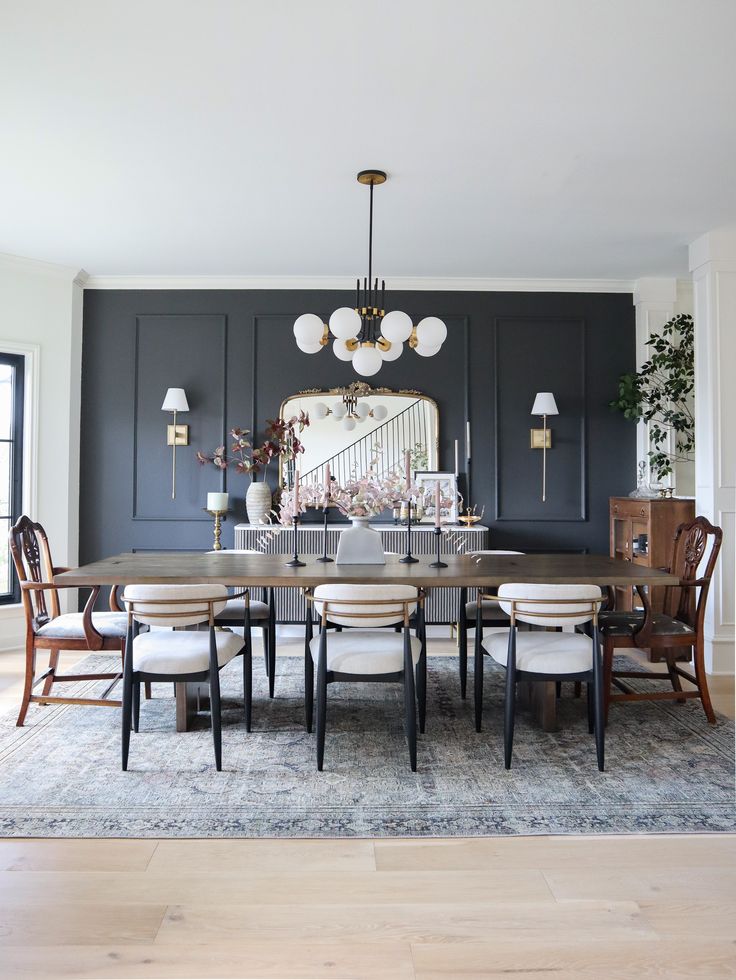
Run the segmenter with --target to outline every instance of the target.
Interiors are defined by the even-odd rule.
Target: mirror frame
[[[279,417],[283,419],[285,415],[285,407],[289,401],[304,396],[315,396],[322,395],[326,397],[341,396],[345,394],[354,395],[359,398],[384,395],[396,396],[401,395],[410,396],[416,399],[429,402],[433,409],[435,422],[435,443],[434,447],[437,463],[439,463],[440,432],[439,428],[440,418],[438,405],[434,399],[414,389],[401,389],[397,390],[384,387],[374,388],[365,382],[355,381],[346,386],[341,386],[329,389],[322,389],[318,388],[301,390],[283,399],[279,411]],[[284,488],[284,467],[279,460],[279,490]]]

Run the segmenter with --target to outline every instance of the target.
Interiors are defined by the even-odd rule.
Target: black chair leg
[[[562,683],[561,681],[557,681],[556,683],[555,681],[555,686],[556,698],[559,699],[561,698],[562,690]]]
[[[594,720],[597,761],[599,771],[604,772],[605,752],[605,726],[604,695],[599,631],[596,624],[593,630],[593,675],[595,715]]]
[[[476,636],[475,644],[474,663],[474,698],[475,726],[476,732],[480,732],[482,725],[483,695],[483,672],[484,668],[483,659],[483,648],[480,639]]]
[[[586,685],[587,712],[588,722],[588,730],[589,734],[593,734],[595,729],[595,694],[594,685],[589,682]]]
[[[123,681],[122,706],[122,770],[127,772],[131,728],[133,689],[133,680],[132,675],[124,674]]]
[[[507,668],[504,710],[504,764],[508,771],[511,767],[515,719],[515,699],[516,693],[515,670]]]
[[[135,733],[139,733],[140,709],[140,682],[134,682],[132,693],[132,710],[133,730]]]
[[[409,749],[411,770],[416,773],[417,767],[417,719],[413,661],[411,654],[411,649],[408,638],[408,630],[405,630],[404,669],[404,687],[405,731]]]
[[[423,643],[422,653],[417,664],[416,677],[416,686],[418,705],[418,710],[419,730],[420,734],[424,734],[426,727],[426,705],[427,683],[427,666],[426,647]]]
[[[216,670],[210,672],[210,699],[211,721],[216,767],[217,771],[222,771],[221,727],[221,706],[220,693],[219,672]]]
[[[307,732],[311,734],[313,725],[314,687],[314,665],[311,651],[308,647],[305,651],[305,663],[304,667],[305,679],[305,723]]]
[[[317,676],[317,718],[316,722],[317,732],[317,767],[319,772],[323,770],[324,753],[326,726],[326,705],[327,695],[326,662],[326,646],[327,638],[325,629],[323,629],[320,636],[320,646]]]
[[[460,589],[460,601],[458,615],[458,635],[459,657],[459,671],[461,698],[465,699],[467,695],[467,624],[466,613],[467,589]]]
[[[267,672],[268,676],[269,696],[270,698],[274,698],[275,686],[275,655],[276,657],[275,641],[268,644],[268,668]]]
[[[243,656],[243,676],[245,724],[247,733],[251,731],[252,723],[252,644],[247,636]]]
[[[262,627],[263,650],[264,658],[264,666],[267,678],[269,673],[269,657],[270,635],[270,629],[268,625]]]

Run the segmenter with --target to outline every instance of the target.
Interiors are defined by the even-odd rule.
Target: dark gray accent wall
[[[335,291],[126,291],[89,290],[85,292],[82,397],[81,516],[80,560],[87,561],[130,549],[203,549],[211,544],[210,518],[202,511],[207,490],[228,489],[237,509],[224,526],[223,543],[232,547],[234,522],[244,519],[245,478],[198,467],[193,453],[215,447],[235,424],[262,434],[265,419],[276,417],[283,397],[305,388],[335,387],[357,379],[352,369],[325,350],[317,355],[303,355],[293,342],[292,325],[297,314],[312,311],[326,318],[337,306],[353,304],[352,294]],[[440,411],[440,467],[452,470],[456,437],[464,448],[466,419],[471,419],[472,447],[470,498],[491,528],[491,547],[608,552],[608,496],[627,493],[635,483],[635,427],[608,408],[620,374],[634,367],[635,343],[633,299],[627,294],[408,292],[391,294],[391,307],[405,310],[416,320],[435,313],[447,322],[449,336],[439,355],[424,360],[407,349],[398,361],[385,364],[373,384],[421,390],[436,400]],[[171,451],[164,443],[169,415],[159,409],[169,386],[185,387],[189,400],[190,447],[177,449],[177,498],[171,501]],[[541,452],[529,449],[529,429],[538,423],[529,414],[536,391],[553,390],[561,414],[550,421],[554,445],[548,456],[548,500],[541,503]]]

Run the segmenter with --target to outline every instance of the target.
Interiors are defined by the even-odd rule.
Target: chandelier
[[[331,415],[334,421],[341,423],[343,428],[348,431],[355,429],[356,425],[372,418],[380,422],[386,418],[388,411],[384,405],[377,405],[372,408],[367,402],[358,401],[357,395],[345,391],[342,396],[340,401],[336,401],[331,408],[323,402],[317,402],[309,412],[314,420],[322,420]]]
[[[341,361],[351,361],[357,374],[367,377],[377,374],[384,361],[394,361],[401,356],[405,343],[420,356],[429,357],[438,352],[447,335],[446,325],[440,318],[430,316],[423,319],[415,326],[407,314],[399,310],[385,311],[385,281],[373,278],[372,250],[373,246],[373,187],[386,181],[387,173],[377,170],[365,170],[357,174],[358,183],[370,186],[369,220],[368,275],[363,280],[363,286],[357,278],[355,308],[341,307],[333,312],[327,325],[316,313],[305,313],[298,317],[293,327],[297,345],[305,353],[317,353],[330,342],[330,334],[334,338],[332,344],[333,353]]]

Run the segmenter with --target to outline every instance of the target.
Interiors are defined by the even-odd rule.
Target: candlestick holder
[[[306,563],[302,562],[299,558],[298,551],[298,530],[299,522],[298,517],[294,516],[292,523],[294,535],[293,556],[291,560],[285,563],[287,566],[294,567],[304,567]]]
[[[449,566],[444,562],[441,559],[440,553],[442,530],[439,526],[434,528],[434,533],[436,541],[437,560],[431,563],[429,567],[438,568],[445,568]]]
[[[327,551],[327,531],[328,509],[326,505],[323,509],[323,555],[316,560],[323,563],[328,563],[335,562],[333,558],[328,556]]]
[[[407,500],[407,551],[406,555],[398,560],[402,563],[416,563],[420,560],[411,555],[411,538],[412,516],[412,505],[411,500]]]
[[[212,550],[217,551],[222,550],[221,539],[221,522],[225,517],[227,511],[219,510],[214,511],[207,508],[202,508],[214,518],[214,541]]]

